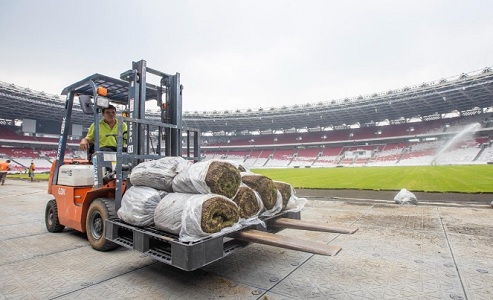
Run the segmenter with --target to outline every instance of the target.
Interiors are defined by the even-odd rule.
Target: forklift
[[[180,73],[170,75],[148,67],[145,59],[132,63],[132,68],[115,78],[96,73],[63,89],[62,94],[66,96],[65,109],[56,157],[51,168],[47,192],[55,198],[48,201],[45,211],[45,224],[49,232],[61,232],[67,227],[87,234],[88,241],[95,250],[106,251],[121,246],[141,252],[157,260],[187,271],[194,270],[218,260],[253,242],[324,255],[336,255],[342,247],[277,235],[275,233],[285,228],[353,234],[357,229],[343,228],[303,221],[299,211],[282,211],[275,215],[262,218],[263,224],[248,226],[235,232],[209,238],[195,242],[181,242],[177,236],[160,230],[152,226],[140,227],[125,223],[117,217],[123,195],[131,185],[129,179],[132,168],[142,162],[161,158],[165,156],[179,156],[194,162],[200,161],[200,130],[184,127],[182,123],[182,95],[183,87],[180,83]],[[66,153],[73,112],[79,110],[92,117],[94,124],[94,146],[89,148],[86,159],[67,158]],[[99,149],[99,113],[111,103],[123,108],[123,115],[118,117],[118,134],[114,135],[117,145],[116,149]],[[161,113],[146,114],[146,104],[154,100]],[[147,82],[149,75],[157,79],[157,83]],[[127,131],[123,131],[123,123],[127,123]],[[76,97],[81,107],[74,104]]]

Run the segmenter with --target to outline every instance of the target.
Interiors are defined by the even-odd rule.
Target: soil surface
[[[363,190],[342,190],[332,189],[328,190],[320,189],[296,189],[296,192],[299,197],[315,198],[344,199],[348,200],[355,199],[359,200],[363,199],[378,200],[385,200],[392,201],[399,191],[385,191]],[[433,202],[444,203],[467,204],[481,204],[490,205],[493,201],[493,194],[489,193],[478,194],[458,193],[439,193],[417,192],[412,192],[416,197],[418,202]]]

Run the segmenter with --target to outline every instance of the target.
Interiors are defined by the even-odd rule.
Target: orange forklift
[[[325,255],[336,255],[342,247],[277,235],[275,233],[285,228],[343,233],[354,233],[357,229],[334,227],[301,220],[300,211],[282,211],[275,215],[262,218],[263,224],[249,226],[232,233],[213,237],[195,242],[181,242],[177,236],[157,229],[153,226],[139,227],[128,224],[119,219],[116,213],[121,206],[122,197],[131,184],[128,178],[133,167],[144,161],[158,159],[164,156],[180,156],[192,161],[200,161],[199,130],[182,127],[182,86],[180,82],[180,74],[170,75],[148,67],[146,61],[132,62],[132,69],[121,74],[119,79],[97,74],[92,75],[65,88],[61,93],[66,96],[65,112],[62,123],[56,160],[52,164],[47,192],[55,198],[48,201],[45,212],[45,224],[49,232],[61,232],[66,227],[85,233],[92,247],[100,251],[106,251],[121,246],[141,252],[157,260],[187,271],[191,271],[220,259],[253,242]],[[74,159],[65,157],[72,123],[81,122],[81,115],[91,115],[94,125],[94,146],[89,148],[86,159]],[[99,148],[99,113],[111,103],[123,108],[123,115],[118,117],[118,134],[114,136],[118,146],[110,152]],[[154,99],[161,112],[146,114],[146,103]],[[153,84],[146,81],[149,74],[159,82]],[[123,122],[127,124],[127,132],[123,132]],[[76,97],[80,105],[74,105]]]
[[[183,129],[181,125],[181,95],[180,74],[169,75],[147,67],[145,60],[132,63],[132,69],[122,74],[119,79],[97,74],[88,77],[65,88],[61,93],[66,96],[65,113],[62,124],[56,160],[52,164],[49,180],[48,191],[55,199],[49,201],[46,207],[45,216],[46,228],[51,232],[59,232],[68,227],[87,234],[88,240],[94,249],[103,251],[112,249],[118,245],[106,239],[105,220],[116,217],[116,212],[121,205],[121,198],[128,184],[128,178],[131,167],[145,160],[157,159],[163,156],[182,156],[182,134],[187,134],[186,159],[197,161],[200,156],[198,144],[199,130]],[[99,140],[99,114],[103,108],[107,107],[111,103],[123,107],[124,117],[118,117],[119,130],[116,136],[117,148],[112,152],[100,151],[98,142],[90,146],[86,160],[65,158],[67,143],[74,113],[81,112],[92,116],[94,124],[94,142]],[[146,104],[150,100],[155,100],[161,109],[161,121],[154,113],[154,119],[145,118]],[[158,78],[158,84],[146,83],[148,72]],[[123,132],[123,122],[127,122],[128,132]],[[74,104],[76,97],[79,101],[80,107]],[[192,143],[189,136],[193,136]]]

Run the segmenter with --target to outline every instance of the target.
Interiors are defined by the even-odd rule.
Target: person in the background
[[[31,162],[28,173],[31,180],[32,181],[34,181],[34,179],[35,165],[33,161],[31,161]]]
[[[107,108],[103,108],[102,111],[103,119],[99,121],[100,151],[117,151],[117,142],[115,137],[118,132],[118,121],[116,118],[116,109],[113,105],[109,105]],[[94,143],[94,123],[90,125],[86,138],[81,139],[80,146],[80,150],[88,150],[90,143]],[[127,130],[127,124],[123,122],[123,131],[126,132]]]
[[[6,177],[8,171],[11,170],[10,162],[11,161],[7,159],[6,161],[0,161],[0,177],[1,185],[5,185],[4,184]]]

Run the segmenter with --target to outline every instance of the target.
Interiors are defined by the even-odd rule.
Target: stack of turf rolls
[[[178,235],[180,241],[187,242],[199,241],[204,238],[237,230],[244,226],[260,223],[259,216],[267,216],[275,214],[284,209],[300,208],[295,205],[288,205],[293,198],[294,190],[289,184],[274,181],[265,176],[252,173],[239,164],[224,160],[211,160],[192,163],[178,157],[170,157],[153,161],[141,163],[132,170],[130,180],[133,186],[127,190],[122,199],[122,205],[118,212],[119,217],[125,222],[138,226],[146,226],[154,224],[158,229]]]

